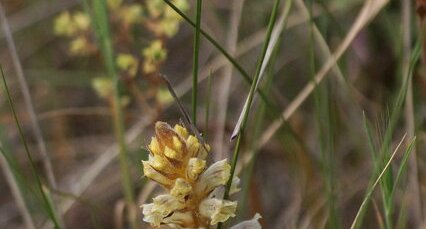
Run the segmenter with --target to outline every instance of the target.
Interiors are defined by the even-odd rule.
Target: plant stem
[[[194,37],[193,56],[193,75],[192,80],[193,78],[192,85],[192,120],[195,125],[196,125],[197,115],[197,108],[198,76],[198,69],[200,41],[200,30],[201,18],[202,0],[197,0],[196,22],[195,29]]]

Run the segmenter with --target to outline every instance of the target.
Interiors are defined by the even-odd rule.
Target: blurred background
[[[426,72],[423,55],[423,20],[426,10],[426,1],[346,0],[281,0],[277,10],[276,20],[271,19],[275,1],[233,0],[210,0],[202,3],[200,46],[198,50],[198,81],[196,99],[196,125],[212,148],[208,163],[232,156],[235,143],[230,138],[248,96],[252,79],[259,74],[259,89],[254,98],[244,130],[237,167],[242,189],[235,198],[238,202],[237,216],[231,222],[249,219],[257,212],[262,214],[262,228],[350,228],[358,212],[361,216],[355,220],[360,228],[424,228],[425,165]],[[10,93],[8,97],[3,82],[0,91],[0,145],[1,149],[0,228],[52,228],[51,209],[65,228],[131,228],[127,216],[131,215],[138,220],[137,228],[150,228],[142,220],[141,205],[163,190],[143,177],[141,160],[148,157],[147,145],[154,133],[154,124],[158,119],[174,125],[184,119],[160,74],[166,75],[188,113],[193,116],[194,28],[197,1],[193,0],[1,0],[0,5],[0,61]],[[11,98],[33,163],[29,158],[9,104]],[[50,197],[50,210],[42,197]],[[134,197],[130,206],[129,195]]]

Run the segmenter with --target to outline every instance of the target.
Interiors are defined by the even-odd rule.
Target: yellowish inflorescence
[[[220,222],[225,222],[230,218],[235,216],[237,205],[237,201],[222,200],[223,191],[222,187],[226,184],[230,177],[231,166],[227,162],[227,160],[218,161],[207,167],[206,158],[210,150],[209,144],[204,145],[193,135],[189,134],[187,129],[180,125],[175,125],[173,129],[168,123],[158,121],[155,125],[155,135],[148,146],[150,152],[148,161],[142,161],[145,176],[164,187],[167,193],[159,195],[154,198],[152,203],[142,205],[144,218],[142,219],[152,226],[157,227],[165,225],[171,228],[186,229],[206,229]],[[256,229],[260,229],[261,227],[258,221],[261,215],[257,214],[252,220],[244,221],[230,228],[233,229],[241,229],[245,228]],[[230,194],[236,193],[239,189],[237,187],[239,183],[238,177],[233,177]]]
[[[111,39],[113,47],[117,52],[115,58],[115,62],[121,82],[125,82],[125,86],[129,88],[128,92],[133,94],[132,98],[139,100],[141,104],[150,101],[156,101],[156,106],[161,107],[171,101],[171,96],[169,95],[168,90],[160,85],[162,81],[159,79],[158,74],[162,65],[166,61],[167,55],[166,41],[176,35],[184,19],[162,0],[133,1],[129,0],[106,0],[106,4],[108,12],[108,20],[111,30]],[[99,52],[99,48],[95,38],[94,27],[92,19],[88,13],[80,10],[74,11],[64,11],[55,18],[54,25],[54,33],[58,36],[68,40],[68,52],[71,56],[86,57],[93,56]],[[110,86],[114,83],[102,76],[98,76],[93,80],[92,84],[98,95],[102,98],[109,98],[112,96]],[[131,87],[137,83],[135,82],[137,76],[142,76],[149,84],[148,89],[141,93],[136,90],[138,87]],[[187,0],[170,0],[170,3],[177,7],[181,12],[187,12],[190,6]],[[155,98],[155,100],[150,100],[150,98]]]

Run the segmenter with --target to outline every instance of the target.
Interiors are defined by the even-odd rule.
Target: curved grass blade
[[[28,159],[30,163],[30,168],[33,175],[36,181],[37,186],[42,196],[43,201],[44,205],[43,206],[47,212],[50,219],[54,225],[56,229],[63,228],[62,224],[59,219],[55,212],[55,208],[53,204],[49,199],[49,198],[43,190],[43,186],[41,180],[36,170],[36,167],[31,154],[25,137],[18,118],[16,112],[14,105],[5,76],[3,70],[3,68],[0,64],[0,69],[4,87],[5,87],[5,90],[10,108],[13,115],[14,120],[20,136],[21,141],[24,146],[25,151]]]
[[[359,208],[350,228],[350,229],[354,229],[359,228],[361,216],[363,215],[367,208],[367,204],[371,197],[375,188],[379,183],[382,179],[384,175],[387,171],[397,152],[402,143],[405,139],[406,135],[405,134],[394,151],[383,168],[381,172],[378,176],[373,184],[368,190]]]
[[[242,112],[242,117],[236,125],[242,127],[239,128],[237,141],[234,149],[231,167],[230,177],[225,187],[224,199],[228,199],[231,186],[236,166],[238,159],[240,148],[240,146],[243,134],[242,133],[244,129],[253,99],[256,90],[258,85],[258,81],[261,70],[266,53],[268,49],[271,36],[277,16],[280,0],[275,0],[270,18],[269,20],[267,33],[261,54],[259,58],[253,82],[248,96],[246,102],[248,104]],[[217,228],[220,229],[222,228],[222,223],[219,223]]]

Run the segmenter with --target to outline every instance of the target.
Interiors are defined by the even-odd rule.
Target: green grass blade
[[[386,173],[390,166],[399,148],[404,140],[406,136],[404,134],[404,136],[401,140],[396,148],[388,160],[373,184],[367,191],[365,196],[359,208],[350,228],[352,229],[356,229],[360,227],[361,219],[360,221],[361,217],[359,216],[364,215],[364,214],[367,208],[367,204],[371,198],[372,195],[375,188],[379,183],[382,179],[385,173]]]
[[[244,78],[245,82],[251,85],[253,83],[252,80],[247,72],[242,67],[217,41],[201,28],[200,29],[200,34],[204,36],[217,50],[225,56],[227,60],[231,62],[232,64]],[[177,13],[189,24],[195,28],[196,24],[169,0],[162,0],[167,4]],[[258,89],[257,90],[257,91],[262,99],[263,100],[270,106],[272,106],[272,102],[267,99],[266,95],[262,90]]]
[[[394,185],[391,192],[391,197],[393,197],[400,179],[402,179],[401,178],[403,174],[406,170],[408,163],[407,163],[410,156],[413,151],[413,150],[415,146],[416,138],[415,136],[408,146],[401,161],[401,163],[394,181]]]
[[[124,193],[126,200],[129,204],[133,204],[134,202],[133,186],[131,180],[130,169],[128,163],[127,149],[124,137],[124,129],[122,109],[120,104],[119,83],[119,78],[116,70],[110,30],[108,20],[106,2],[102,0],[92,0],[93,19],[93,23],[105,63],[106,69],[108,74],[112,79],[114,83],[114,94],[112,107],[113,109],[113,118],[114,130],[119,146],[120,151],[119,152],[120,164]]]
[[[260,101],[259,107],[257,110],[256,115],[254,121],[253,133],[251,137],[251,152],[252,156],[246,170],[243,175],[243,183],[242,181],[243,186],[241,192],[241,196],[238,208],[239,216],[241,220],[244,216],[245,210],[247,206],[247,202],[249,189],[254,170],[255,162],[259,151],[254,147],[257,143],[259,137],[261,133],[264,122],[266,111],[266,105],[264,101]],[[278,51],[279,53],[280,42],[278,42],[273,51],[267,72],[266,81],[264,87],[263,87],[265,91],[269,91],[272,87],[274,78],[274,65],[277,57]]]
[[[33,176],[34,176],[38,188],[41,193],[44,205],[43,206],[48,214],[49,217],[53,224],[55,228],[62,228],[61,224],[58,218],[55,213],[55,209],[48,197],[43,191],[41,179],[38,174],[36,168],[34,161],[31,154],[25,137],[23,132],[18,118],[16,112],[13,100],[12,99],[6,79],[3,71],[3,67],[0,65],[0,69],[4,86],[8,101],[16,126],[18,130],[21,141],[24,146],[25,151],[28,159],[30,163],[30,168]]]
[[[198,80],[198,69],[199,59],[200,37],[201,18],[202,4],[202,0],[197,0],[196,21],[194,37],[193,58],[193,64],[192,93],[192,119],[194,124],[196,125],[197,115],[197,102]]]
[[[237,122],[237,126],[241,127],[238,132],[238,136],[234,150],[233,155],[231,167],[230,178],[225,186],[224,199],[229,199],[229,193],[235,171],[237,160],[238,162],[238,157],[240,149],[241,142],[243,134],[243,130],[245,126],[250,109],[253,98],[255,92],[264,58],[267,50],[270,39],[277,15],[280,0],[275,0],[268,26],[267,34],[265,40],[261,54],[259,58],[256,70],[253,81],[246,103],[248,106],[242,112],[242,117],[239,121],[240,125]],[[222,227],[222,224],[218,224],[219,229]]]

